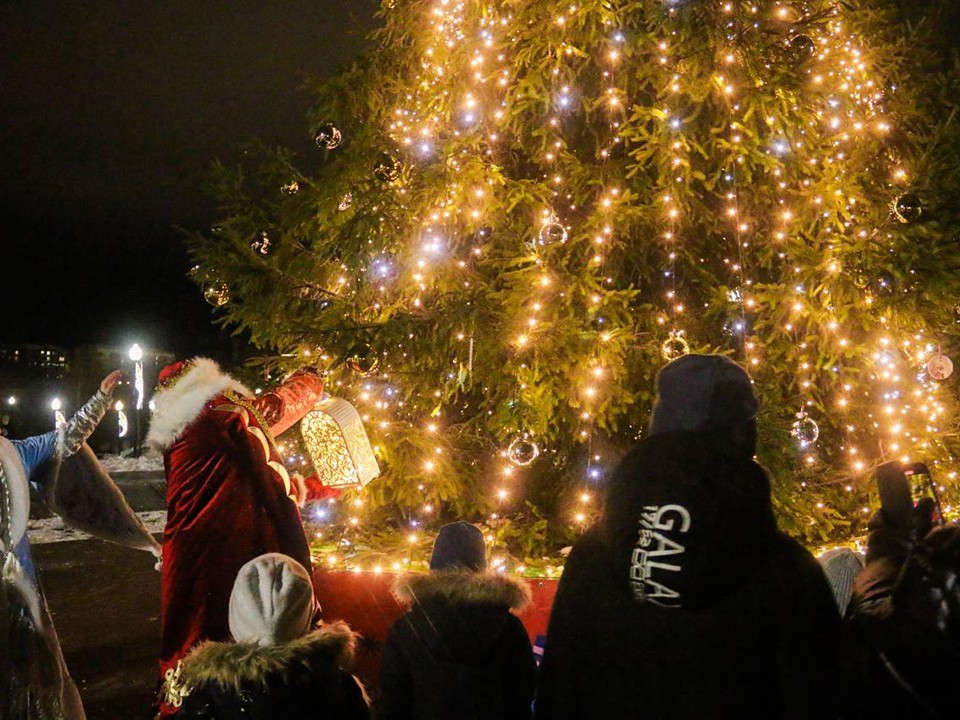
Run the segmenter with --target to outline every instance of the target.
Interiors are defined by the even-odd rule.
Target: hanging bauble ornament
[[[295,180],[285,184],[281,187],[281,191],[283,194],[290,195],[296,194],[299,190],[299,183]]]
[[[483,226],[476,231],[473,235],[474,242],[479,243],[483,243],[488,241],[491,239],[493,232],[493,228],[489,226]]]
[[[799,34],[792,37],[788,42],[788,48],[791,56],[796,63],[801,64],[808,61],[813,58],[816,52],[817,48],[816,42],[808,35],[804,34]]]
[[[346,357],[345,362],[348,368],[353,372],[363,377],[365,377],[375,372],[379,364],[379,360],[370,346],[364,343],[358,343],[351,347]]]
[[[916,193],[908,192],[897,197],[893,202],[891,208],[894,215],[898,221],[904,224],[915,222],[921,219],[924,211],[924,205],[922,200]]]
[[[945,380],[951,376],[954,369],[953,364],[950,358],[938,351],[926,364],[927,375],[934,380],[941,381]]]
[[[895,279],[891,273],[882,270],[872,281],[872,286],[875,292],[879,295],[892,295],[895,291],[896,288]]]
[[[530,465],[540,455],[540,450],[537,444],[526,435],[524,434],[513,439],[509,445],[506,454],[508,459],[514,464],[521,467]]]
[[[353,199],[352,192],[348,192],[344,194],[338,206],[338,210],[345,211],[349,209],[352,205]]]
[[[860,273],[856,273],[853,277],[852,281],[854,286],[859,289],[866,289],[869,285],[869,279],[867,276]]]
[[[227,304],[230,300],[230,291],[229,286],[225,283],[215,283],[206,287],[203,294],[206,301],[211,305],[215,307],[221,307]]]
[[[819,437],[820,431],[818,424],[804,411],[801,411],[796,414],[796,418],[792,426],[791,432],[792,436],[798,440],[800,446],[804,448],[816,442]]]
[[[231,296],[229,287],[226,283],[219,279],[218,275],[210,269],[198,264],[193,266],[188,272],[188,276],[198,283],[202,289],[204,299],[211,305],[215,307],[221,307],[229,302]]]
[[[342,135],[340,130],[330,121],[324,121],[317,130],[314,136],[315,143],[320,149],[331,150],[339,146],[342,141]]]
[[[535,247],[546,247],[565,243],[568,238],[568,231],[564,225],[554,219],[550,219],[543,224],[540,228],[534,243]]]
[[[375,177],[383,182],[392,182],[397,180],[400,176],[403,166],[401,161],[390,154],[386,152],[381,152],[378,157],[374,165],[374,173]]]
[[[663,359],[669,362],[690,353],[690,348],[689,343],[683,335],[683,331],[671,331],[670,335],[663,343],[660,348]]]
[[[267,232],[263,231],[251,244],[251,249],[256,252],[262,255],[266,255],[269,253],[271,242],[268,236]]]

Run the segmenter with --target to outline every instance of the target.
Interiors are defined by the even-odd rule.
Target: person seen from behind
[[[66,421],[47,433],[14,440],[0,437],[0,720],[55,718],[59,720],[82,720],[86,717],[78,689],[69,674],[34,560],[27,525],[34,493],[69,526],[91,536],[159,556],[161,549],[86,442],[109,410],[114,390],[122,379],[122,372],[116,369],[103,379],[97,392]]]
[[[819,564],[807,550],[778,530],[771,502],[770,478],[755,460],[758,402],[748,374],[734,362],[719,355],[687,355],[664,366],[657,378],[657,397],[648,436],[621,460],[609,483],[600,520],[576,542],[564,569],[551,614],[535,704],[536,720],[615,718],[751,718],[838,718],[837,668],[842,625],[833,596]]]
[[[956,703],[950,689],[960,684],[960,526],[944,518],[937,499],[925,493],[915,501],[901,462],[892,460],[876,470],[882,507],[870,519],[864,568],[854,579],[848,617],[849,641],[845,657],[851,676],[849,685],[857,690],[852,698],[850,720],[892,720],[900,718],[931,720],[957,717]]]
[[[381,675],[382,695],[378,718],[384,720],[529,720],[536,678],[536,665],[529,637],[520,619],[515,615],[530,604],[530,589],[522,582],[487,570],[486,549],[483,534],[478,527],[463,521],[447,524],[440,529],[433,548],[428,575],[407,574],[399,577],[392,590],[399,600],[410,605],[410,610],[393,624],[384,647]]]
[[[182,662],[180,719],[189,720],[269,720],[367,720],[370,716],[365,691],[357,680],[345,669],[353,659],[355,636],[344,622],[315,626],[316,606],[310,575],[300,563],[280,553],[266,553],[246,563],[238,573],[229,602],[229,627],[233,642],[206,641],[190,652]]]

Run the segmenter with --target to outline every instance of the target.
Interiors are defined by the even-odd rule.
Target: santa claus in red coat
[[[273,439],[308,413],[323,393],[323,378],[313,369],[297,372],[275,390],[256,396],[209,359],[197,358],[168,366],[161,371],[147,443],[163,453],[166,476],[167,520],[163,540],[161,616],[161,713],[166,716],[176,714],[182,695],[178,663],[195,644],[205,640],[228,641],[228,602],[237,573],[246,562],[266,552],[283,553],[310,569],[311,559],[298,505],[302,486],[289,476]]]

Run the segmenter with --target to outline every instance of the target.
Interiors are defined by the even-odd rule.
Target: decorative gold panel
[[[317,403],[301,422],[301,433],[319,480],[324,486],[338,488],[362,487],[379,474],[380,469],[358,412],[348,401],[338,398],[326,398]]]

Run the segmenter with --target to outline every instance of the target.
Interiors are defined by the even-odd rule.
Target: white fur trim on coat
[[[159,390],[153,397],[155,409],[151,418],[147,441],[151,448],[163,452],[181,437],[184,432],[200,414],[208,401],[227,390],[232,390],[247,397],[253,395],[245,386],[222,371],[217,363],[207,358],[194,358],[188,371],[171,387]]]

